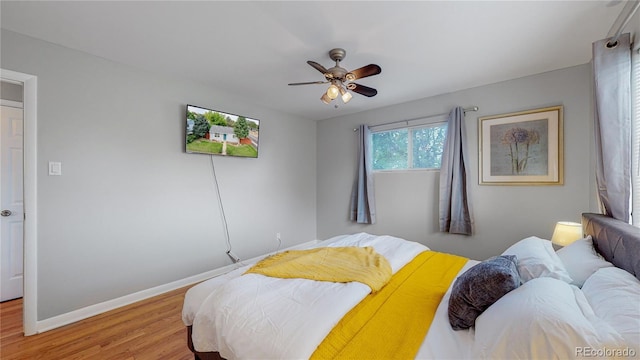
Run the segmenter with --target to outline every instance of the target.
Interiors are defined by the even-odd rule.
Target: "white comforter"
[[[448,308],[451,286],[441,302],[425,339],[416,357],[421,359],[568,358],[587,356],[609,356],[636,357],[640,352],[638,326],[640,322],[640,282],[632,275],[620,269],[610,267],[598,270],[586,280],[582,289],[556,278],[543,276],[532,279],[505,295],[478,317],[472,329],[455,331],[449,325]],[[346,284],[298,279],[277,279],[255,274],[242,275],[249,267],[244,267],[200,284],[187,291],[183,309],[183,320],[186,326],[192,325],[194,348],[202,352],[217,351],[226,359],[307,359],[340,319],[370,292],[370,287],[356,282]],[[395,273],[418,254],[428,248],[420,244],[388,236],[378,236],[362,233],[333,238],[315,246],[371,246],[388,259]],[[459,276],[479,261],[469,260],[459,272]]]
[[[224,276],[196,286],[187,293],[182,317],[186,325],[194,325],[192,338],[195,350],[203,352],[217,351],[226,359],[252,358],[293,359],[309,358],[319,344],[341,318],[370,292],[370,287],[357,282],[345,283],[322,282],[303,279],[279,279],[256,274],[241,275],[247,268],[241,268]],[[386,257],[395,273],[421,252],[429,249],[424,245],[389,236],[379,236],[360,233],[353,235],[337,237],[323,242],[317,246],[372,246],[377,252]],[[448,327],[445,305],[444,314],[433,323],[444,322]],[[430,350],[423,350],[424,355],[428,357],[435,356]],[[437,343],[448,342],[438,335],[435,339]],[[455,338],[451,344],[452,348],[461,349],[460,344],[455,344]],[[456,339],[461,333],[451,331]]]

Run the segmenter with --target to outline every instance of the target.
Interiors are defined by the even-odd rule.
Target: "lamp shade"
[[[328,96],[326,92],[322,94],[321,101],[326,104],[328,104],[334,99],[332,99]]]
[[[583,237],[582,226],[580,223],[564,221],[561,221],[556,224],[552,237],[551,241],[555,244],[562,246],[566,246]]]
[[[352,97],[351,93],[347,92],[345,89],[341,88],[340,89],[341,97],[344,103],[348,103],[351,99]]]
[[[335,84],[331,84],[327,90],[326,93],[328,97],[332,100],[338,97],[339,93],[339,88]]]

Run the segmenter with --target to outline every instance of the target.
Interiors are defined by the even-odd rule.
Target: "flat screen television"
[[[254,158],[258,158],[259,130],[259,120],[242,116],[209,109],[192,105],[187,105],[186,114],[186,153],[193,153]]]

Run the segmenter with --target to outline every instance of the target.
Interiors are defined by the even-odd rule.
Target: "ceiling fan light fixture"
[[[326,92],[326,95],[332,100],[338,97],[339,93],[339,87],[332,83],[329,87]]]
[[[344,103],[348,103],[352,98],[352,94],[345,90],[344,88],[340,87],[340,91],[342,100]]]
[[[326,94],[328,93],[324,93],[321,98],[321,101],[326,104],[328,104],[333,100]]]

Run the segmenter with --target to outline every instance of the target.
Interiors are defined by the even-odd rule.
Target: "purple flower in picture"
[[[512,174],[519,174],[523,173],[527,166],[528,161],[530,158],[529,151],[531,145],[538,144],[540,136],[537,130],[531,129],[526,129],[518,127],[513,127],[505,132],[505,133],[502,137],[502,143],[509,146],[509,153],[506,155],[511,158]]]

